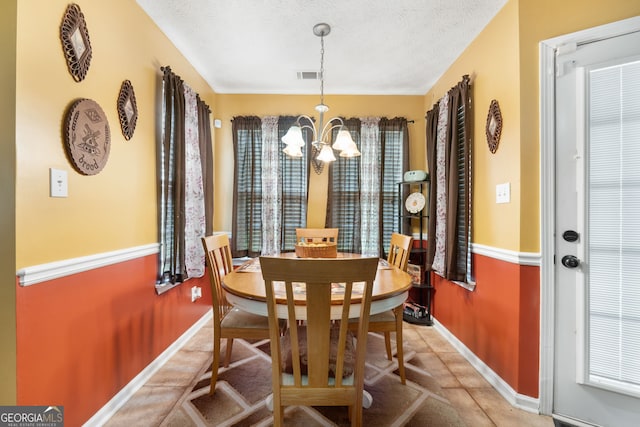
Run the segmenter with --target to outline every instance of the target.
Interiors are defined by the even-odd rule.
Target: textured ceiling
[[[453,62],[505,4],[507,0],[222,0],[135,0],[139,4],[217,93],[284,94],[319,94],[320,84],[318,80],[298,80],[298,71],[320,71],[320,38],[314,35],[312,29],[315,24],[326,21],[331,27],[331,33],[325,37],[325,94],[369,94],[424,95]]]

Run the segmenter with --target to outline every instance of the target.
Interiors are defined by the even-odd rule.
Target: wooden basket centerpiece
[[[297,257],[302,258],[337,258],[337,244],[332,241],[312,239],[313,238],[301,238],[299,242],[295,246],[295,252]]]

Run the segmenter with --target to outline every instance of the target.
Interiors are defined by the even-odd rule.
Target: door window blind
[[[589,204],[587,218],[588,231],[587,266],[589,274],[588,301],[589,374],[592,381],[613,384],[616,388],[640,390],[640,61],[590,70],[588,81],[589,108],[587,112],[588,122],[587,187]]]

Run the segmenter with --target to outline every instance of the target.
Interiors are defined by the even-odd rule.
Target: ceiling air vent
[[[319,80],[320,78],[320,72],[312,71],[298,71],[297,74],[297,78],[300,80]]]

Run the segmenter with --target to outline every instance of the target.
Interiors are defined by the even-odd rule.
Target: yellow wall
[[[0,7],[0,50],[2,54],[0,72],[0,199],[2,203],[0,210],[0,343],[0,405],[14,405],[16,401],[16,350],[15,269],[15,189],[14,185],[15,167],[15,107],[16,93],[15,88],[16,66],[16,20],[17,0],[5,0]]]
[[[520,131],[521,147],[520,156],[522,187],[522,194],[528,195],[522,199],[520,223],[521,251],[539,251],[539,245],[539,165],[540,161],[539,130],[540,123],[539,118],[540,105],[539,100],[539,43],[547,39],[640,15],[640,1],[636,0],[565,0],[561,1],[541,0],[519,0],[520,41],[519,45],[520,71],[520,100],[521,116],[528,120],[522,120]]]
[[[0,8],[2,63],[0,85],[0,180],[0,256],[0,404],[15,404],[16,397],[16,271],[25,267],[157,242],[156,221],[156,131],[162,66],[168,65],[199,93],[204,101],[213,106],[216,94],[133,0],[85,0],[79,3],[87,24],[93,55],[86,79],[76,83],[67,70],[60,38],[60,25],[69,0],[4,0]],[[101,105],[110,122],[111,146],[109,160],[102,172],[95,176],[85,176],[76,172],[67,159],[63,143],[63,123],[67,108],[76,98],[91,98]],[[134,137],[127,142],[122,135],[117,112],[117,100],[121,82],[126,79],[131,81],[135,91],[139,115]],[[49,171],[52,167],[68,171],[69,198],[49,198]],[[154,292],[150,282],[148,292]]]
[[[160,66],[169,65],[211,105],[214,118],[222,119],[222,129],[215,129],[215,202],[214,225],[217,230],[231,230],[232,179],[233,155],[230,119],[235,115],[312,114],[319,96],[216,95],[133,0],[84,0],[79,3],[87,22],[94,56],[86,80],[75,83],[66,67],[58,31],[68,0],[3,0],[0,7],[2,65],[0,84],[0,198],[3,202],[0,211],[0,340],[0,404],[15,402],[15,270],[23,267],[157,242],[155,166]],[[328,116],[403,116],[416,122],[410,126],[411,169],[425,168],[424,112],[466,73],[473,79],[475,133],[474,188],[475,205],[474,242],[517,251],[539,251],[539,97],[538,44],[541,40],[640,14],[640,3],[636,0],[562,0],[511,0],[425,96],[325,96],[331,110]],[[74,99],[88,97],[100,103],[110,121],[112,141],[110,157],[105,169],[97,176],[83,176],[74,171],[66,157],[62,136],[65,111]],[[132,80],[140,113],[134,137],[129,141],[123,140],[115,104],[123,79]],[[490,100],[499,100],[505,123],[498,153],[489,154],[484,137],[484,126]],[[313,175],[310,225],[322,225],[326,200],[326,177]],[[48,197],[50,167],[68,170],[69,197],[61,200]],[[512,203],[495,205],[495,184],[511,182]]]
[[[472,82],[472,93],[474,130],[473,137],[473,242],[505,249],[520,250],[519,231],[520,223],[521,180],[519,162],[514,160],[520,157],[519,131],[520,127],[518,39],[517,2],[512,1],[507,4],[438,81],[425,96],[425,110],[429,109],[453,86],[466,74],[470,75]],[[502,134],[497,152],[493,155],[488,148],[485,135],[485,125],[490,103],[494,98],[499,102],[503,120]],[[511,202],[506,204],[495,204],[495,185],[507,182],[511,183]],[[537,222],[528,228],[536,235]]]
[[[87,24],[93,55],[86,79],[76,83],[67,69],[59,35],[59,28],[68,0],[19,0],[18,5],[17,115],[16,134],[17,155],[16,204],[17,225],[16,264],[17,268],[157,242],[156,219],[156,132],[161,76],[160,67],[168,65],[201,95],[202,99],[212,105],[215,99],[211,89],[150,19],[133,0],[86,0],[79,3]],[[108,117],[111,133],[111,148],[108,162],[102,172],[94,176],[81,175],[75,171],[66,157],[62,136],[65,113],[70,104],[77,98],[91,98],[100,105]],[[139,115],[133,139],[126,141],[122,134],[117,113],[117,99],[120,87],[124,79],[131,80],[136,96]],[[52,167],[67,170],[69,198],[49,198],[49,171]]]
[[[539,43],[546,39],[631,17],[640,14],[640,3],[636,0],[599,1],[564,0],[560,2],[547,0],[510,0],[425,96],[425,111],[431,108],[434,103],[465,74],[472,76],[474,110],[473,183],[474,201],[473,242],[498,248],[523,252],[540,252],[540,216],[539,75]],[[485,124],[491,99],[499,101],[503,119],[502,135],[497,152],[491,155],[486,143]],[[511,202],[507,204],[495,204],[495,186],[507,182],[511,183]]]
[[[215,130],[215,172],[214,229],[230,231],[232,219],[233,183],[233,153],[231,120],[234,116],[253,115],[261,116],[272,115],[293,115],[306,114],[314,117],[314,106],[319,103],[319,95],[255,95],[217,94],[214,116],[222,121],[222,127]],[[422,96],[359,96],[325,95],[325,103],[331,108],[326,117],[342,116],[347,118],[356,117],[378,116],[391,118],[396,117],[405,117],[416,122],[409,125],[410,153],[410,169],[422,169],[426,168],[425,126]],[[310,180],[308,226],[323,227],[325,222],[328,167],[321,175],[316,175],[312,170]]]

